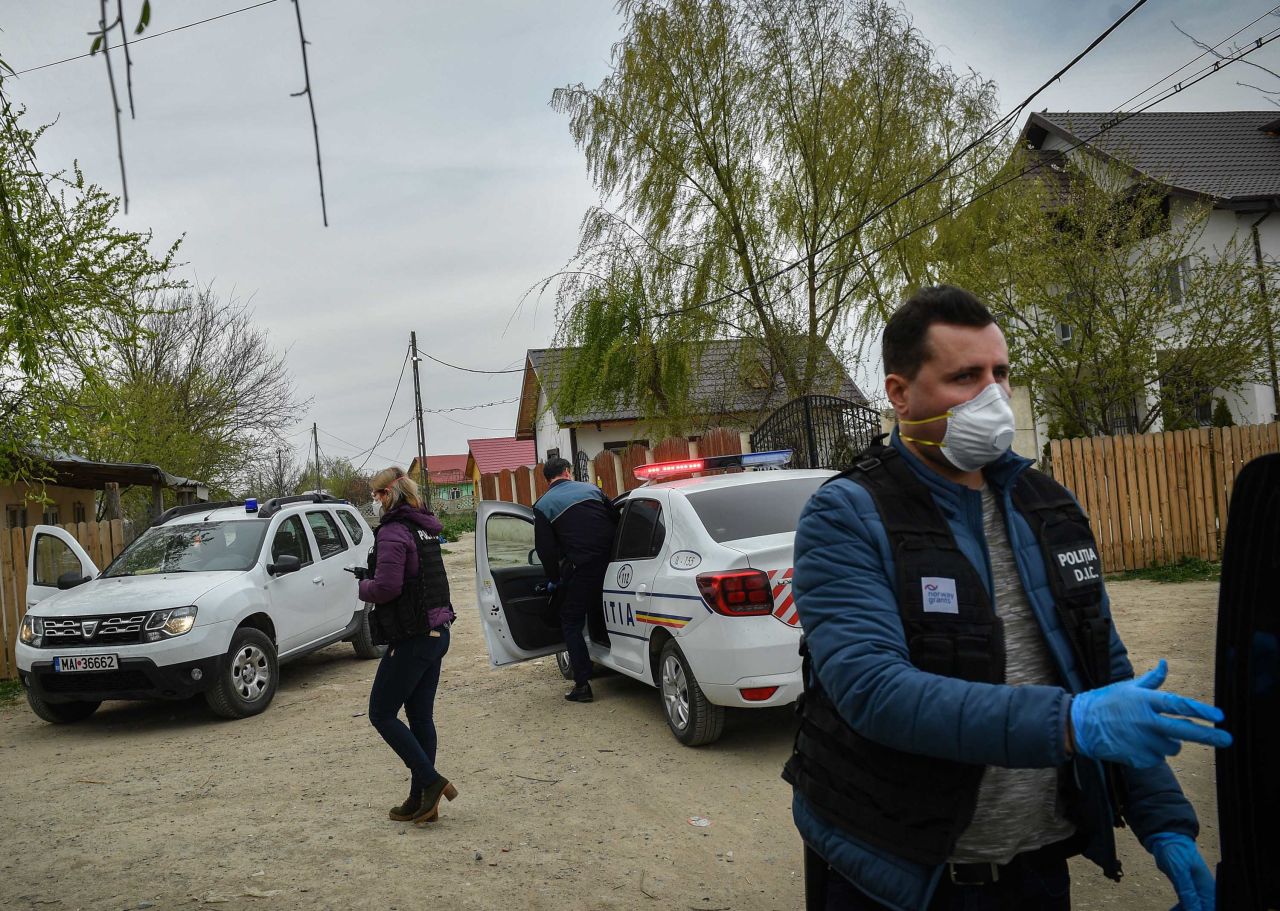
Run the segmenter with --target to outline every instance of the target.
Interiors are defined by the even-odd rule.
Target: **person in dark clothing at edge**
[[[458,789],[436,770],[437,735],[432,713],[443,660],[450,643],[450,623],[455,619],[439,545],[440,521],[422,502],[417,484],[396,466],[377,473],[371,480],[373,497],[382,512],[367,570],[357,568],[360,600],[376,605],[369,618],[374,641],[388,646],[376,672],[369,699],[368,720],[411,771],[409,798],[388,813],[393,821],[411,821],[420,826],[437,819],[441,798],[455,799]],[[397,717],[402,705],[409,722],[407,726]]]
[[[564,698],[574,702],[591,702],[594,698],[590,682],[592,666],[584,636],[584,627],[589,609],[600,608],[605,575],[617,521],[617,511],[601,489],[592,484],[571,480],[571,464],[564,458],[553,458],[544,463],[543,472],[551,487],[535,503],[535,549],[546,574],[548,591],[559,605],[559,614],[574,678],[574,686]]]
[[[916,292],[887,322],[883,343],[885,387],[901,428],[856,457],[854,467],[823,486],[807,504],[797,529],[794,589],[802,626],[806,684],[796,748],[783,774],[793,786],[793,818],[805,844],[807,908],[924,911],[1006,909],[1057,911],[1070,908],[1068,857],[1081,853],[1114,879],[1121,878],[1113,826],[1126,822],[1172,883],[1182,911],[1212,911],[1215,881],[1196,847],[1197,819],[1165,760],[1187,741],[1227,747],[1230,734],[1188,719],[1223,720],[1219,710],[1159,689],[1166,676],[1165,661],[1137,680],[1112,621],[1089,523],[1071,494],[1010,450],[1014,432],[1006,342],[989,311],[967,290],[941,285]]]

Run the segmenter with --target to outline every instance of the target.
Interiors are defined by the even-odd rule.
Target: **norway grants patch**
[[[930,613],[959,614],[959,606],[955,580],[950,578],[936,577],[921,577],[923,612]]]
[[[1059,575],[1064,587],[1068,590],[1078,590],[1096,585],[1101,581],[1102,571],[1100,559],[1093,542],[1083,542],[1074,545],[1054,546],[1051,551],[1051,561],[1054,569]]]

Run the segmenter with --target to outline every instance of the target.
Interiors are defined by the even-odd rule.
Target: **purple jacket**
[[[428,508],[401,505],[384,514],[376,538],[376,571],[374,577],[359,581],[359,598],[375,605],[390,602],[400,595],[407,580],[416,577],[419,571],[419,559],[413,535],[404,523],[409,522],[433,536],[438,535],[443,528],[439,520]],[[444,606],[431,609],[429,620],[433,628],[453,619],[452,607]]]

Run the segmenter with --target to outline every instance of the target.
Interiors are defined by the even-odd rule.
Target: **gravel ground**
[[[460,614],[437,701],[441,769],[462,791],[434,825],[421,829],[388,822],[385,811],[403,798],[408,776],[363,715],[375,664],[356,660],[349,645],[336,645],[285,667],[275,702],[264,715],[237,722],[214,720],[200,700],[168,704],[110,703],[83,724],[53,727],[36,720],[22,700],[0,704],[0,815],[8,849],[0,857],[0,907],[22,909],[226,908],[533,909],[801,909],[803,902],[800,843],[790,820],[789,789],[778,777],[795,732],[788,709],[732,712],[722,741],[697,751],[678,745],[667,731],[655,691],[620,675],[597,679],[595,704],[570,706],[560,699],[565,687],[552,659],[502,670],[489,669],[475,610],[472,536],[450,545],[447,561]],[[1140,669],[1164,655],[1171,661],[1171,686],[1198,699],[1211,697],[1216,585],[1127,582],[1111,586],[1119,626]],[[1115,885],[1086,863],[1075,866],[1075,908],[1169,909],[1173,892],[1127,831],[1119,833],[1127,876]],[[1218,858],[1212,755],[1191,747],[1173,763],[1203,822],[1201,845],[1211,864]],[[689,825],[695,815],[711,819],[705,829]]]

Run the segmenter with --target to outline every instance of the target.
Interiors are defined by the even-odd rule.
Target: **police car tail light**
[[[698,587],[707,604],[718,613],[727,616],[757,616],[770,614],[774,606],[769,579],[766,573],[760,570],[736,570],[700,574],[697,578]]]
[[[765,686],[763,687],[752,687],[740,688],[740,694],[745,701],[766,701],[774,695],[780,687],[776,686]]]
[[[780,468],[790,463],[793,453],[791,449],[765,452],[734,454],[647,464],[635,468],[633,473],[637,479],[647,481],[663,479],[703,472],[736,468],[740,469],[759,468]]]

